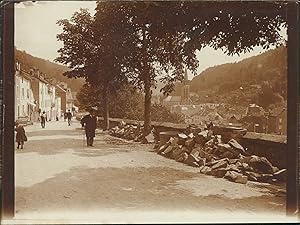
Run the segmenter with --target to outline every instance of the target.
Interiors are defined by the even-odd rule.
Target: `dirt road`
[[[67,122],[47,122],[45,130],[36,125],[26,127],[28,139],[24,150],[16,150],[16,220],[22,221],[35,220],[41,223],[45,221],[69,223],[74,220],[81,223],[96,222],[112,223],[171,222],[206,222],[245,221],[253,222],[263,220],[276,221],[285,219],[285,193],[277,190],[281,188],[270,185],[249,182],[245,185],[233,183],[222,179],[200,174],[198,169],[177,162],[163,157],[154,153],[151,145],[145,145],[119,139],[99,131],[93,147],[85,147],[84,135],[78,122],[73,122],[71,126],[67,126]]]

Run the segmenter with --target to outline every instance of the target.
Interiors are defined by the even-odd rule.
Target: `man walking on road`
[[[83,117],[81,121],[82,127],[85,127],[85,131],[87,140],[87,146],[93,146],[94,136],[95,138],[95,132],[97,125],[97,118],[95,114],[95,108],[91,108],[89,111],[90,114]]]
[[[42,128],[45,128],[46,117],[47,117],[45,112],[44,110],[42,114],[41,115],[41,119],[40,117],[41,121],[41,124]]]
[[[68,120],[68,125],[70,126],[71,121],[72,117],[72,114],[69,109],[68,112],[67,111],[66,116]]]

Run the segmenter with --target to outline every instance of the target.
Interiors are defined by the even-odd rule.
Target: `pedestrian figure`
[[[43,113],[41,115],[41,124],[42,128],[45,128],[46,116],[46,114],[44,110]]]
[[[70,126],[71,121],[72,117],[72,114],[69,109],[68,112],[67,111],[66,116],[68,120],[68,125]]]
[[[95,115],[95,109],[91,108],[89,111],[90,114],[83,117],[81,121],[82,127],[85,127],[85,131],[87,140],[87,146],[93,146],[94,136],[95,138],[95,132],[97,124],[97,117]]]
[[[26,140],[27,142],[27,138],[26,136],[24,127],[22,125],[21,126],[17,120],[15,123],[15,131],[17,132],[16,135],[16,141],[18,144],[17,148],[18,150],[21,144],[21,149],[23,149],[24,143]]]

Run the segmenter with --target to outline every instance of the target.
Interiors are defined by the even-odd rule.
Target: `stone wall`
[[[285,168],[287,167],[286,163],[287,159],[287,137],[284,135],[275,135],[256,133],[251,132],[247,132],[240,141],[241,145],[247,148],[247,151],[251,154],[253,154],[259,156],[263,156],[267,158],[273,165],[278,167],[281,168]]]
[[[276,135],[264,134],[260,133],[248,132],[241,137],[236,137],[236,130],[231,128],[218,128],[216,130],[216,134],[224,135],[227,139],[231,129],[232,131],[232,137],[238,140],[244,148],[247,148],[247,152],[259,156],[263,156],[267,158],[274,166],[281,168],[286,168],[287,148],[287,140],[286,136],[282,135]],[[189,126],[186,124],[178,124],[162,122],[152,122],[152,126],[159,132],[168,131],[178,131],[178,133],[186,129]],[[114,127],[122,121],[126,122],[125,123],[134,125],[143,124],[143,121],[129,120],[125,119],[111,118],[110,121],[110,127]],[[103,118],[99,118],[99,127],[102,124]]]

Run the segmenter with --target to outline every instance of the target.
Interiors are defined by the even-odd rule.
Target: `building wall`
[[[57,93],[58,95],[61,99],[61,110],[62,112],[66,112],[67,108],[66,94],[67,93],[61,90],[57,89]]]
[[[278,117],[278,134],[283,135],[287,135],[287,110],[284,110]]]
[[[66,111],[70,110],[72,113],[73,103],[73,98],[72,93],[70,88],[67,88],[66,97]]]
[[[35,108],[33,92],[31,88],[31,80],[28,79],[24,77],[20,71],[21,70],[17,70],[16,72],[15,79],[15,120],[26,117],[28,121],[34,122],[34,116]]]
[[[21,78],[16,73],[15,80],[15,120],[17,120],[20,115],[20,84]]]
[[[56,116],[59,118],[63,117],[62,116],[61,100],[61,97],[60,96],[56,96],[55,100],[55,104]]]

